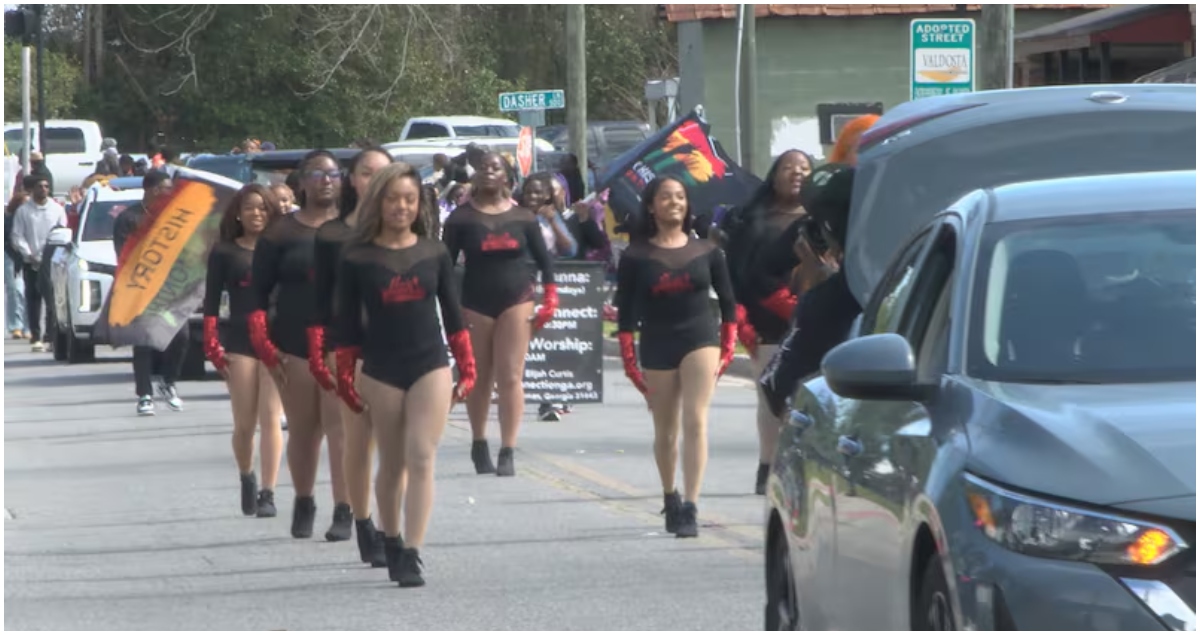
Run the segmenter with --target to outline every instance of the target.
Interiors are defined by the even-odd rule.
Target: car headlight
[[[1097,564],[1122,565],[1157,565],[1189,546],[1170,527],[1073,507],[1012,492],[971,475],[965,475],[965,487],[969,505],[977,527],[991,540],[1012,551],[1038,557],[1085,561]]]

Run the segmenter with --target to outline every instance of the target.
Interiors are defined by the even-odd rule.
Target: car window
[[[1196,296],[1195,210],[1177,212],[1104,215],[1001,223],[987,229],[980,254],[968,338],[968,372],[972,377],[1001,382],[1056,383],[1060,382],[1111,383],[1195,380]]]
[[[898,308],[903,307],[905,298],[916,280],[916,269],[920,255],[923,253],[930,230],[925,230],[915,237],[896,260],[881,284],[872,295],[872,299],[865,311],[860,334],[863,335],[896,332],[898,327],[901,314]]]
[[[24,145],[24,138],[22,129],[7,130],[4,134],[4,142],[11,153],[15,155],[21,155]],[[31,129],[31,135],[37,134],[35,130]]]
[[[87,149],[83,130],[71,127],[46,127],[44,141],[45,146],[43,150],[46,154],[79,154],[86,153]]]
[[[191,159],[187,167],[220,175],[242,183],[247,183],[251,176],[249,166],[244,157],[236,156],[213,156]]]
[[[508,126],[502,125],[484,125],[480,126],[455,126],[454,129],[456,137],[485,137],[514,138],[519,136],[520,131],[520,127],[515,125]]]
[[[117,216],[129,206],[132,202],[104,201],[93,201],[86,210],[86,217],[81,232],[80,241],[97,241],[112,240],[114,223]]]
[[[950,299],[953,287],[953,276],[942,285],[927,325],[920,339],[921,343],[916,354],[918,382],[923,383],[936,382],[946,372],[948,365],[948,354],[951,322],[950,317]]]
[[[447,128],[439,124],[419,122],[411,124],[406,138],[411,139],[435,138],[446,137],[450,136]]]

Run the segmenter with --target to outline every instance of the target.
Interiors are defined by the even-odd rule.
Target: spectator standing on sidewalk
[[[23,259],[13,245],[12,236],[16,210],[28,199],[28,194],[23,186],[13,188],[7,200],[4,221],[5,288],[6,328],[14,339],[23,339],[25,330],[25,317],[24,282],[21,276]],[[6,180],[9,175],[6,163]]]
[[[180,330],[166,350],[161,352],[150,346],[133,346],[133,364],[136,391],[138,399],[137,412],[139,416],[150,416],[155,414],[153,371],[156,366],[161,366],[162,376],[157,389],[159,394],[173,411],[182,411],[183,403],[178,394],[175,382],[181,372],[189,341],[189,329],[185,327]],[[163,171],[152,170],[143,177],[143,198],[141,202],[129,206],[114,220],[113,240],[119,263],[127,240],[135,234],[147,217],[148,209],[158,198],[169,194],[173,186],[171,177]]]
[[[25,178],[25,189],[31,193],[31,198],[23,203],[16,212],[13,224],[13,246],[20,256],[24,264],[22,270],[25,286],[26,312],[33,352],[44,352],[49,341],[49,328],[43,331],[41,322],[45,288],[39,275],[43,265],[42,258],[50,233],[55,227],[67,227],[67,216],[64,208],[50,197],[51,185],[49,178],[35,173]],[[51,324],[53,306],[46,306],[47,327]]]

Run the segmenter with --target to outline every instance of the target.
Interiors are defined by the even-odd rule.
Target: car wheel
[[[765,631],[787,631],[798,630],[799,615],[787,538],[775,532],[768,549],[767,566],[767,602],[765,610]]]
[[[942,561],[940,555],[934,554],[926,563],[922,577],[916,610],[914,630],[935,631],[949,631],[956,630],[954,615],[951,603],[949,588],[942,567]]]
[[[91,363],[95,361],[95,348],[93,344],[89,343],[84,343],[74,336],[73,331],[68,331],[65,337],[67,343],[66,354],[66,361],[71,364]]]
[[[64,362],[68,360],[68,342],[69,338],[68,331],[60,324],[52,343],[53,351],[53,357],[55,361]]]

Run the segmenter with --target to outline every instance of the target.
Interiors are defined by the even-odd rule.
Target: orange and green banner
[[[203,301],[208,253],[218,237],[220,221],[225,209],[242,185],[237,182],[214,174],[181,168],[174,172],[172,192],[154,202],[134,234],[128,239],[119,259],[111,290],[95,326],[96,340],[117,347],[130,345],[145,346],[165,350],[177,333],[186,325]]]

